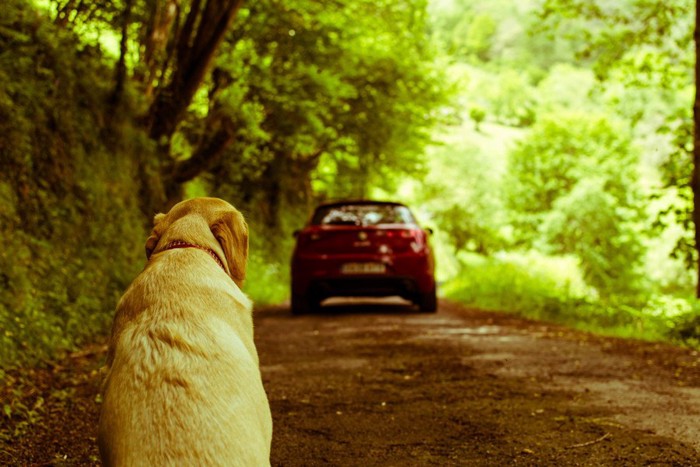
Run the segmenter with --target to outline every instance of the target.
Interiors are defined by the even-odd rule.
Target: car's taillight
[[[417,253],[423,250],[426,246],[426,237],[424,232],[420,229],[413,228],[415,229],[402,229],[392,230],[387,232],[387,237],[393,246],[395,252],[411,250]]]
[[[321,234],[319,232],[311,230],[313,231],[302,231],[298,234],[297,241],[297,245],[302,248],[308,245],[317,241],[321,238]]]
[[[415,239],[420,238],[421,230],[412,229],[410,230],[392,230],[387,232],[386,235],[387,238],[396,238],[411,239]]]

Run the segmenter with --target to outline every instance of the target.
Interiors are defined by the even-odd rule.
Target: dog
[[[244,280],[248,251],[248,227],[241,213],[228,203],[218,198],[197,198],[178,203],[166,214],[156,214],[152,232],[146,243],[147,264],[118,302],[108,347],[107,366],[98,431],[98,444],[103,464],[107,466],[167,465],[228,466],[269,466],[272,426],[269,403],[263,386],[253,334],[252,302],[240,289]]]

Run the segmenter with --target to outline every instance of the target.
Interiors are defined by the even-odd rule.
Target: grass
[[[634,296],[613,296],[601,297],[582,280],[575,261],[570,258],[553,258],[530,252],[516,254],[510,253],[488,258],[475,255],[461,255],[459,259],[461,266],[461,271],[443,286],[442,294],[446,297],[468,305],[484,309],[510,312],[529,318],[553,322],[602,335],[658,341],[665,341],[695,347],[700,343],[700,321],[697,302],[691,298],[673,296],[657,293]]]
[[[248,264],[247,277],[255,278],[244,283],[243,290],[253,301],[257,305],[277,304],[287,299],[289,295],[289,272],[285,265],[277,262],[268,262],[260,255],[253,254],[249,258]]]

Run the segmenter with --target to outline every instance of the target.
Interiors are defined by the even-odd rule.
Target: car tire
[[[426,293],[418,295],[417,303],[421,312],[430,313],[435,313],[437,310],[437,303],[436,288]]]
[[[298,294],[292,294],[291,301],[291,311],[293,315],[300,315],[307,314],[313,311],[317,308],[317,302],[311,297],[307,293],[306,295]]]

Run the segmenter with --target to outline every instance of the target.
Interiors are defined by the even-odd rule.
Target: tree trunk
[[[206,140],[206,142],[199,146],[191,157],[176,164],[172,174],[172,181],[178,184],[181,184],[192,180],[201,173],[210,169],[219,162],[223,154],[233,141],[233,133],[225,129],[221,129]]]
[[[169,155],[159,153],[157,158],[152,157],[151,153],[141,153],[139,159],[139,200],[142,213],[149,223],[155,214],[159,212],[163,212],[167,210],[167,190],[165,185],[165,181],[162,175],[162,166],[160,161]],[[156,149],[159,151],[165,150],[161,147]]]
[[[158,89],[144,120],[144,125],[151,139],[157,143],[158,161],[154,164],[141,164],[142,176],[145,184],[142,188],[142,192],[147,198],[142,200],[142,211],[151,216],[153,211],[165,210],[171,204],[179,200],[181,188],[172,176],[177,175],[182,179],[190,179],[192,171],[199,157],[190,163],[186,175],[182,166],[176,170],[184,172],[181,176],[173,172],[175,168],[170,155],[170,147],[171,139],[198,89],[204,80],[209,67],[237,12],[243,4],[243,0],[191,0],[190,9],[182,27],[177,29],[174,41],[174,61],[169,81]],[[151,170],[143,176],[145,169]]]
[[[193,0],[190,11],[177,39],[175,67],[170,81],[164,88],[159,90],[148,112],[147,123],[150,137],[160,144],[167,144],[174,133],[193,97],[203,81],[210,64],[234,17],[244,0],[202,0]]]
[[[133,0],[126,0],[125,6],[122,19],[120,49],[120,55],[116,66],[115,75],[115,86],[110,101],[110,106],[112,109],[112,117],[116,114],[122,100],[125,84],[127,78],[126,57],[128,50],[128,28],[131,21]]]
[[[182,199],[182,185],[187,182],[192,180],[200,174],[212,168],[219,163],[223,155],[234,139],[233,131],[232,131],[224,125],[211,136],[205,139],[196,149],[193,155],[189,158],[175,164],[169,173],[164,175],[164,184],[166,192],[167,203],[167,209]]]
[[[167,45],[174,28],[177,29],[177,19],[179,15],[179,0],[157,0],[151,2],[151,7],[149,11],[148,20],[145,24],[146,29],[144,34],[142,67],[138,67],[135,74],[135,79],[144,85],[144,93],[148,100],[152,99],[154,81],[166,75],[166,71],[171,60],[170,55],[173,51]]]
[[[698,92],[698,86],[700,82],[700,2],[696,0],[696,8],[694,37],[695,49],[695,83],[696,91],[693,109],[693,121],[694,125],[693,134],[693,167],[691,184],[693,192],[693,219],[695,230],[696,265],[697,269],[696,280],[696,297],[700,299],[700,96]]]

